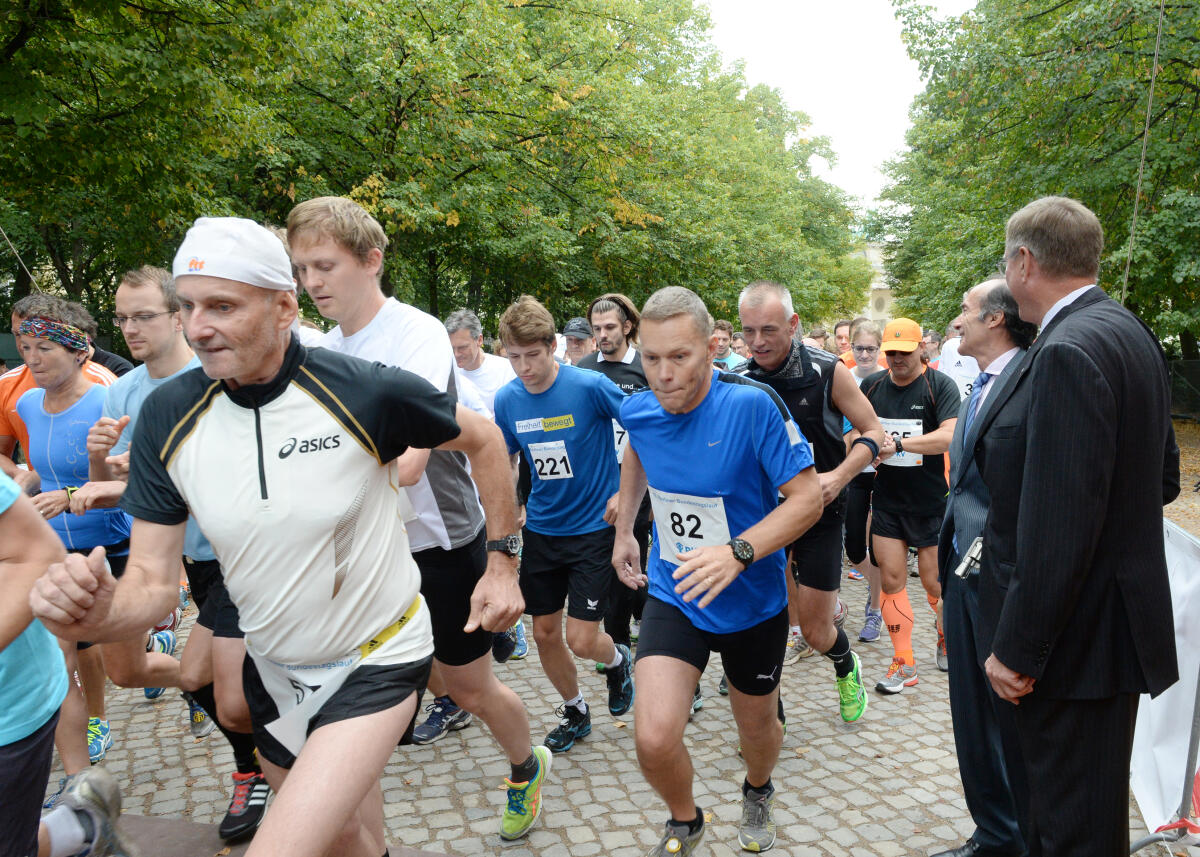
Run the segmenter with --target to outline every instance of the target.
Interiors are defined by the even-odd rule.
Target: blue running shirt
[[[27,427],[30,440],[29,463],[41,478],[41,491],[46,492],[81,486],[89,481],[89,466],[86,442],[88,430],[102,415],[107,388],[94,384],[77,401],[64,411],[54,414],[47,413],[44,408],[45,390],[35,387],[22,395],[17,404],[18,414]],[[66,510],[48,521],[68,549],[76,550],[115,544],[129,538],[132,520],[119,508],[107,509],[93,509],[82,515],[75,515]]]
[[[757,382],[715,370],[711,389],[699,406],[686,414],[671,414],[662,409],[651,390],[634,393],[626,399],[619,415],[646,473],[655,514],[653,543],[647,567],[650,595],[679,608],[701,631],[730,633],[750,628],[783,610],[787,600],[784,575],[786,556],[783,549],[758,558],[704,609],[675,593],[672,575],[679,565],[674,552],[727,543],[766,517],[778,504],[778,489],[814,463],[808,446],[790,419],[781,400]]]
[[[495,418],[503,433],[510,453],[522,452],[531,469],[532,487],[527,503],[527,527],[541,535],[566,536],[591,533],[609,526],[603,519],[606,502],[619,488],[619,468],[613,452],[613,419],[618,419],[624,395],[619,387],[600,373],[560,364],[557,376],[550,388],[539,394],[530,394],[518,378],[498,389],[495,399]]]
[[[63,657],[56,640],[36,618],[17,638],[0,652],[0,746],[11,744],[26,738],[46,723],[63,702],[68,686]],[[8,511],[20,494],[20,488],[6,475],[0,472],[0,515]]]

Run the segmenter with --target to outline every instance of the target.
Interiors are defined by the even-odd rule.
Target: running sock
[[[798,625],[791,625],[789,629],[790,636],[796,636],[801,635],[801,627]]]
[[[233,750],[237,773],[261,773],[255,752],[253,734],[233,732],[228,729],[216,715],[217,707],[215,702],[214,685],[210,683],[201,688],[186,694],[207,713],[225,737]]]
[[[825,654],[834,664],[837,677],[845,677],[853,671],[853,658],[850,643],[844,630],[835,626],[837,636],[834,644]]]
[[[624,657],[619,648],[614,643],[614,648],[615,658],[613,662],[605,665],[606,670],[618,668],[622,664]]]
[[[678,827],[686,828],[689,836],[693,834],[703,826],[703,814],[697,805],[695,808],[695,817],[691,820],[678,820],[673,817],[669,820],[671,825]]]
[[[519,764],[511,764],[511,782],[516,783],[530,782],[537,775],[539,764],[537,758],[531,753],[525,761]]]
[[[742,791],[745,797],[751,790],[760,794],[769,793],[773,791],[773,785],[769,776],[767,780],[762,786],[752,786],[746,778],[744,781]]]
[[[887,628],[893,644],[895,656],[903,659],[907,665],[916,665],[912,645],[912,632],[914,624],[913,613],[905,587],[898,592],[893,594],[883,593],[881,601],[882,616]]]
[[[573,699],[564,701],[566,706],[575,708],[583,713],[588,713],[588,707],[584,699],[582,692],[579,692]]]
[[[50,845],[50,857],[71,857],[82,852],[85,846],[90,843],[94,835],[91,820],[86,814],[78,812],[64,805],[59,805],[40,819],[41,824],[45,826]]]

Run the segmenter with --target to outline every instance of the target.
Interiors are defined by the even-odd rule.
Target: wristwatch
[[[754,561],[755,553],[753,546],[748,542],[741,538],[733,538],[728,543],[732,550],[734,558],[743,564],[744,568],[748,568]]]
[[[485,545],[486,551],[496,551],[504,553],[511,557],[515,557],[520,554],[523,542],[520,534],[511,534],[498,540],[487,541]]]
[[[894,439],[894,444],[897,453],[903,453],[904,451],[901,437],[897,436]]]

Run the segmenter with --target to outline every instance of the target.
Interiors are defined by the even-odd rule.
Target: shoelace
[[[905,666],[903,661],[897,659],[893,661],[887,672],[886,677],[891,678]]]
[[[529,787],[529,783],[525,784],[524,788],[517,788],[510,780],[507,796],[507,812],[518,815],[526,815],[527,811],[527,791]]]
[[[245,811],[247,802],[251,791],[256,783],[256,778],[252,776],[244,781],[238,780],[235,775],[235,789],[233,798],[230,805],[229,812],[234,815],[240,815]]]
[[[752,825],[757,826],[761,826],[765,823],[766,815],[766,797],[756,797],[744,805],[743,823],[748,826]]]

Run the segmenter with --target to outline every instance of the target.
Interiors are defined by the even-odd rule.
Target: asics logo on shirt
[[[278,455],[279,459],[285,459],[295,452],[301,454],[336,448],[340,447],[340,433],[330,436],[306,439],[290,438],[279,451]]]

